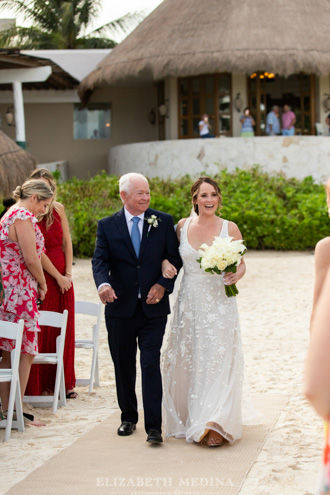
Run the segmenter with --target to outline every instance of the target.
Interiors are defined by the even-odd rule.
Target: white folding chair
[[[37,403],[40,407],[47,407],[52,402],[52,412],[57,412],[58,406],[66,406],[66,395],[64,375],[63,358],[66,330],[68,315],[68,311],[64,309],[63,313],[60,313],[48,311],[40,311],[39,325],[42,325],[61,329],[60,335],[56,339],[56,353],[38,353],[34,359],[33,364],[48,364],[57,365],[54,391],[54,395],[50,396],[46,395],[38,396],[24,396],[24,402],[33,403],[33,404]]]
[[[10,382],[10,390],[7,416],[7,420],[0,420],[0,427],[5,429],[5,435],[4,440],[5,442],[9,440],[11,435],[11,429],[16,428],[20,431],[24,431],[24,422],[19,377],[19,367],[23,332],[24,326],[24,320],[19,320],[18,324],[4,321],[0,321],[0,337],[3,338],[15,340],[15,348],[11,354],[11,369],[0,369],[0,382]],[[16,420],[13,422],[14,403],[16,403]]]
[[[75,339],[75,348],[93,349],[91,372],[90,378],[82,379],[76,379],[76,385],[85,385],[89,384],[89,393],[91,393],[93,389],[93,383],[96,387],[100,386],[99,373],[98,351],[99,335],[102,311],[102,302],[95,303],[84,301],[75,301],[75,314],[82,314],[96,317],[96,321],[92,328],[92,339]],[[76,334],[77,332],[77,324],[76,326]]]

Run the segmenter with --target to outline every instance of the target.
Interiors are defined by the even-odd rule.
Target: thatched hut
[[[208,0],[204,2],[193,0],[165,0],[80,83],[79,93],[82,101],[97,101],[104,98],[111,101],[114,116],[116,107],[121,108],[121,98],[129,98],[130,102],[126,111],[124,123],[142,107],[150,122],[158,122],[157,132],[152,132],[141,119],[136,137],[130,135],[126,125],[122,134],[123,143],[155,139],[191,138],[198,137],[198,122],[201,114],[205,112],[211,116],[215,133],[221,136],[238,136],[240,132],[239,116],[243,106],[250,106],[256,121],[256,135],[265,134],[265,121],[267,113],[273,105],[290,104],[297,116],[296,133],[303,135],[315,134],[315,123],[319,121],[323,123],[328,105],[327,95],[330,91],[330,51],[327,46],[328,31],[330,23],[330,2],[326,0],[255,0],[251,3],[244,0]],[[135,90],[139,103],[132,102],[128,88]],[[120,129],[123,124],[118,117],[117,124],[114,120],[112,128]],[[148,87],[149,99],[142,91]]]
[[[11,197],[12,192],[17,186],[22,184],[36,167],[37,163],[36,159],[32,155],[21,148],[4,133],[0,130],[0,196],[7,198]]]

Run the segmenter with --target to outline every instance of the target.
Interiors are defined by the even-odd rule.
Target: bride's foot
[[[207,438],[206,443],[209,447],[219,447],[223,445],[224,443],[224,439],[218,432],[211,430]]]

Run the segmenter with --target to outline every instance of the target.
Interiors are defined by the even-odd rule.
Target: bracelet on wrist
[[[72,273],[71,273],[67,271],[66,270],[65,274],[72,276]]]

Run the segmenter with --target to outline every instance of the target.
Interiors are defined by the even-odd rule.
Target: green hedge
[[[238,169],[233,173],[223,170],[214,177],[221,187],[223,198],[222,216],[236,223],[239,227],[249,249],[301,250],[313,249],[317,241],[328,235],[330,228],[324,187],[315,183],[311,176],[302,181],[285,178],[282,174],[272,175],[261,172],[257,166],[247,171]],[[94,249],[97,220],[115,212],[122,206],[118,191],[118,177],[108,175],[104,173],[86,181],[75,179],[58,185],[58,200],[65,205],[69,220],[75,255],[85,257],[92,256]],[[188,176],[174,180],[150,179],[151,198],[151,207],[164,211],[173,215],[175,223],[181,218],[189,215],[191,207],[190,196],[190,188],[194,179]]]

